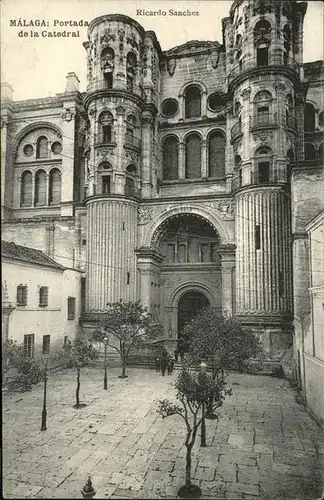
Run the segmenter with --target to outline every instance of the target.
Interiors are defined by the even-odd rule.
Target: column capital
[[[233,243],[228,243],[226,244],[221,244],[219,247],[218,251],[221,256],[230,255],[235,255],[236,245]]]

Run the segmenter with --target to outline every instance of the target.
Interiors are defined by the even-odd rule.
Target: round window
[[[208,97],[208,106],[211,111],[215,112],[219,111],[225,107],[225,101],[221,96],[220,94],[216,93],[215,93]]]
[[[321,111],[319,114],[319,124],[322,126],[324,126],[324,111]]]
[[[34,149],[32,145],[30,144],[28,144],[24,146],[23,151],[24,155],[28,157],[32,156],[34,151]]]
[[[55,142],[53,143],[51,148],[53,153],[56,155],[56,154],[60,154],[62,150],[62,146],[60,142]]]
[[[162,114],[167,117],[171,117],[175,115],[177,113],[178,109],[178,103],[176,100],[172,99],[166,99],[162,104]]]

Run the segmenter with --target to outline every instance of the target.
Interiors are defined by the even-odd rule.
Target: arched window
[[[46,201],[46,174],[44,170],[40,170],[36,172],[35,179],[35,204],[36,206],[40,206],[45,205]]]
[[[260,20],[256,25],[254,29],[254,39],[256,47],[257,57],[257,66],[268,66],[268,56],[269,46],[271,39],[271,27],[269,22],[265,20]]]
[[[218,131],[213,131],[209,136],[208,144],[209,162],[209,177],[216,177],[220,178],[225,176],[225,143],[226,143],[224,135]]]
[[[108,47],[107,47],[102,50],[100,58],[100,62],[101,68],[103,72],[104,77],[105,85],[106,88],[111,89],[113,86],[113,80],[114,58],[114,52],[112,48]]]
[[[164,139],[162,148],[163,154],[163,180],[173,180],[178,179],[178,149],[179,145],[178,140],[175,136],[169,136]]]
[[[126,143],[134,145],[136,141],[135,134],[135,130],[137,123],[136,117],[134,115],[130,115],[127,117],[126,124],[126,134],[125,141]]]
[[[21,180],[21,194],[20,205],[23,207],[27,207],[32,206],[32,176],[31,172],[27,171],[26,171],[22,173]]]
[[[98,167],[98,170],[109,170],[113,167],[112,166],[109,162],[103,161],[105,162],[101,162]]]
[[[315,130],[315,111],[314,106],[310,103],[306,103],[304,111],[304,130],[307,132],[311,132]]]
[[[125,196],[129,196],[130,197],[134,196],[135,189],[134,180],[133,178],[127,176],[126,178],[125,189]]]
[[[236,169],[238,169],[240,167],[241,163],[242,160],[240,155],[236,155],[234,160],[235,168]]]
[[[131,164],[127,166],[126,171],[131,174],[134,175],[136,175],[137,171],[137,169],[135,165],[133,164]]]
[[[201,138],[199,134],[195,133],[190,133],[186,138],[186,146],[185,169],[185,178],[190,179],[197,178],[201,178]]]
[[[49,203],[55,205],[60,203],[61,199],[61,172],[57,169],[53,169],[50,171],[49,180]]]
[[[259,125],[265,125],[270,123],[271,114],[271,110],[272,96],[270,92],[266,91],[261,91],[256,94],[254,99],[255,107],[255,111],[254,122]]]
[[[287,152],[287,156],[289,163],[294,163],[295,159],[295,156],[294,151],[291,147]]]
[[[48,156],[48,141],[46,137],[44,136],[42,136],[37,139],[36,150],[36,158],[38,159],[47,158]]]
[[[324,160],[324,146],[322,142],[319,147],[318,157],[320,162],[323,164]]]
[[[195,86],[190,86],[186,89],[185,94],[185,118],[189,118],[200,117],[201,115],[201,90],[199,87]]]
[[[305,159],[306,161],[310,161],[315,160],[315,149],[314,145],[310,143],[306,143],[305,146]]]
[[[137,65],[137,58],[134,52],[129,52],[127,55],[126,69],[127,77],[127,89],[129,92],[133,92],[134,88],[134,79],[136,71]]]
[[[100,115],[99,120],[99,143],[108,143],[112,142],[112,133],[113,121],[113,117],[111,113],[105,111]]]
[[[262,147],[257,150],[255,154],[256,160],[256,171],[254,183],[260,184],[269,183],[270,181],[270,164],[271,150],[266,147]]]

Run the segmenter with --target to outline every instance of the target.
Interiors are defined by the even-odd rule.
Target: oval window
[[[62,150],[62,146],[60,142],[55,142],[53,143],[51,148],[53,153],[56,155],[56,154],[60,154]]]
[[[30,144],[28,144],[24,146],[23,151],[24,155],[28,157],[32,156],[34,151],[34,147]]]
[[[177,113],[178,109],[178,103],[176,100],[172,99],[166,99],[162,104],[162,114],[167,117],[171,117],[173,116]]]
[[[219,111],[224,108],[226,103],[225,102],[224,98],[219,94],[217,93],[215,93],[208,97],[208,106],[211,111],[215,112]]]

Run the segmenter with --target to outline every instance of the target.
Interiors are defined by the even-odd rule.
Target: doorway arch
[[[186,323],[196,316],[201,310],[211,305],[208,299],[205,294],[197,290],[191,290],[184,293],[180,298],[178,302],[178,338],[180,338],[182,334],[182,331]]]

